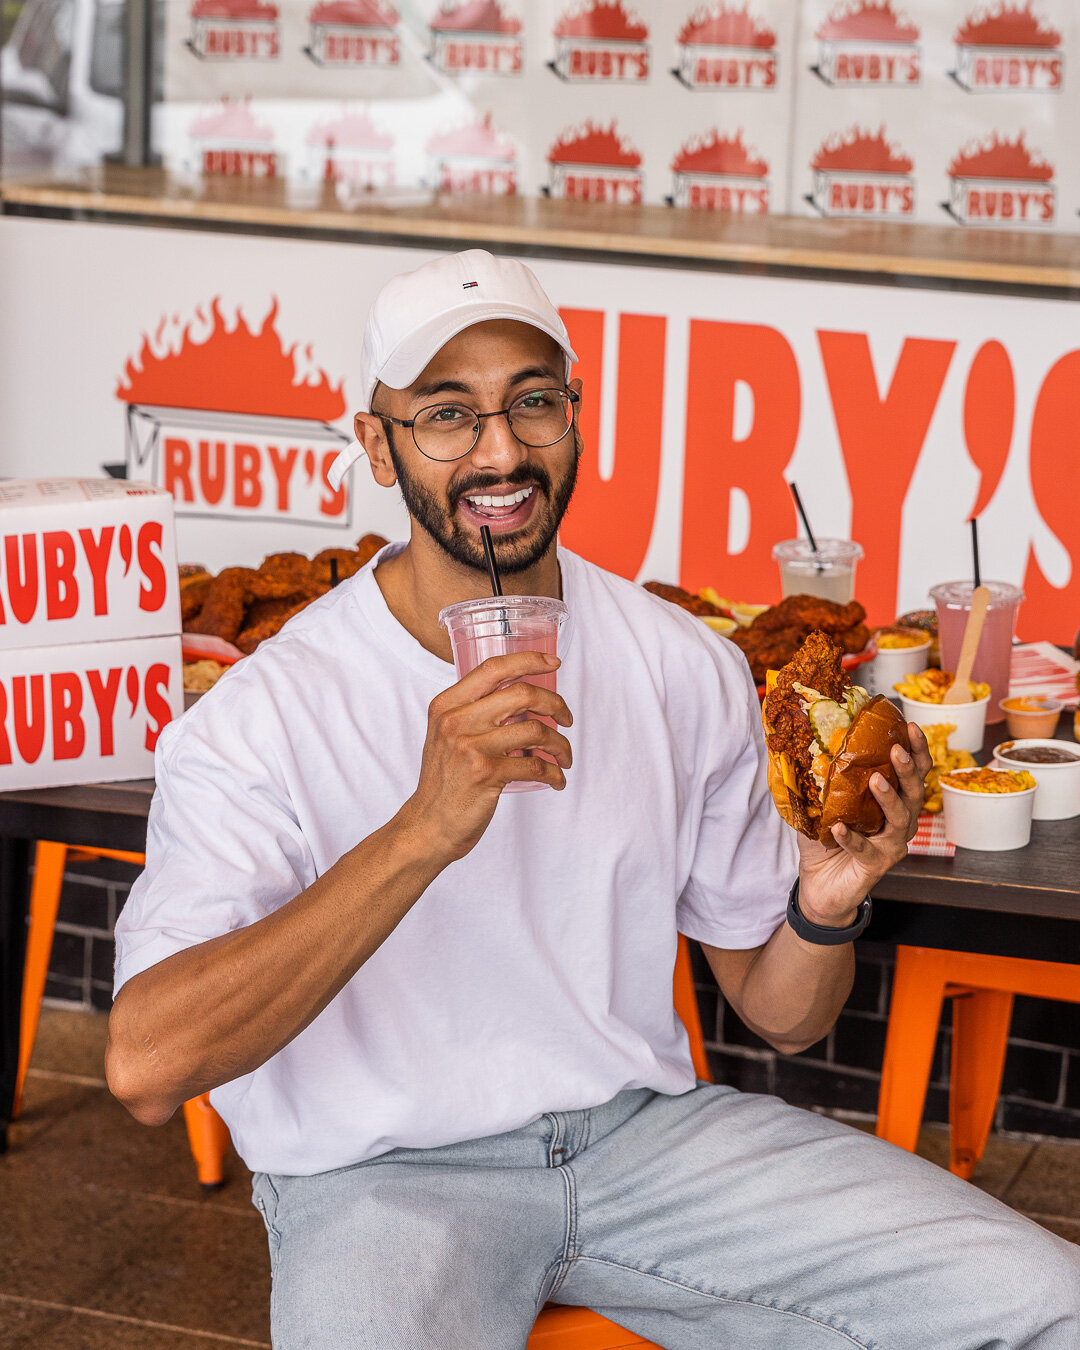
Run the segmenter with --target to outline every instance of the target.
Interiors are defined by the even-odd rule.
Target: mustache
[[[522,465],[509,473],[497,477],[490,475],[472,474],[452,486],[448,493],[449,503],[453,509],[464,494],[484,494],[494,487],[527,485],[535,483],[538,488],[550,497],[551,483],[550,474],[540,465]]]

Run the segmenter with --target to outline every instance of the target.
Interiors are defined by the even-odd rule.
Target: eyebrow
[[[444,392],[458,393],[470,395],[475,392],[469,385],[461,381],[448,379],[435,381],[418,387],[414,392],[413,398],[424,398]],[[510,388],[530,379],[537,378],[551,379],[557,383],[561,382],[561,377],[550,366],[536,365],[524,368],[516,372],[508,381]]]

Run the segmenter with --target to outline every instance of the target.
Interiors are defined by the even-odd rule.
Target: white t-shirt
[[[479,845],[440,874],[378,950],[314,1022],[263,1066],[210,1094],[252,1170],[306,1175],[351,1164],[399,1146],[426,1148],[515,1129],[550,1111],[590,1108],[633,1086],[679,1095],[695,1083],[686,1035],[672,1008],[672,980],[678,930],[717,947],[748,948],[764,943],[781,921],[797,860],[792,836],[777,816],[766,786],[758,700],[743,655],[695,618],[562,549],[558,553],[569,616],[560,636],[558,686],[574,715],[567,789],[504,795]],[[310,607],[228,674],[159,739],[145,866],[117,923],[116,986],[181,949],[255,922],[307,888],[351,848],[389,820],[416,788],[430,700],[455,681],[453,667],[425,649],[392,617],[373,575],[378,559]]]

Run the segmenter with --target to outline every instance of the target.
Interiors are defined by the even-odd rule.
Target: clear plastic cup
[[[534,596],[499,596],[463,601],[445,608],[439,613],[438,622],[447,631],[451,641],[456,674],[459,680],[490,657],[530,650],[556,656],[559,629],[569,614],[566,605],[554,598]],[[556,691],[556,670],[549,673],[525,676],[524,682]],[[507,792],[526,791],[547,787],[545,782],[511,782],[503,790]],[[542,751],[515,751],[516,757],[534,753],[552,763],[554,757]],[[551,727],[556,725],[549,717],[537,717]],[[524,714],[515,720],[525,720],[533,714]]]
[[[864,553],[860,544],[847,540],[820,537],[816,553],[806,539],[794,539],[775,544],[772,552],[780,567],[782,595],[807,594],[845,604],[853,599],[855,566]]]
[[[990,591],[990,600],[971,675],[972,681],[988,683],[990,687],[990,700],[986,723],[1000,723],[1006,716],[999,703],[1009,695],[1012,646],[1018,609],[1024,595],[1019,587],[999,581],[983,581],[983,585]],[[932,587],[929,594],[935,603],[938,617],[942,669],[956,671],[974,585],[973,581],[953,581]]]

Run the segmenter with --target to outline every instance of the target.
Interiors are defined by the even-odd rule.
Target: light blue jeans
[[[1080,1251],[939,1168],[868,1135],[769,1097],[703,1084],[679,1097],[632,1089],[591,1110],[550,1114],[517,1131],[430,1150],[395,1150],[369,1162],[312,1177],[255,1175],[254,1199],[267,1224],[273,1272],[272,1322],[274,1350],[522,1350],[537,1313],[547,1301],[588,1306],[670,1350],[1074,1350],[1080,1347]]]

